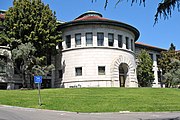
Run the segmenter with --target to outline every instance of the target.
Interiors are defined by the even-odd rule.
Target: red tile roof
[[[161,48],[154,46],[153,46],[139,42],[135,42],[135,45],[141,47],[139,46],[144,47],[154,50],[152,49],[156,50],[167,51],[166,49]]]
[[[85,16],[78,18],[73,21],[82,21],[95,20],[108,20],[108,19],[98,16]]]

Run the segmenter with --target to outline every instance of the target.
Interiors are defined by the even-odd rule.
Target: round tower
[[[138,87],[138,83],[136,73],[135,51],[135,47],[134,43],[139,37],[139,31],[135,28],[127,24],[105,18],[99,13],[94,11],[88,11],[78,17],[72,21],[64,23],[59,27],[62,32],[63,43],[62,44],[62,68],[63,74],[62,83],[65,88],[74,87]]]

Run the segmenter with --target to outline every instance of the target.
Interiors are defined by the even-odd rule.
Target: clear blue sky
[[[135,27],[139,30],[141,34],[139,40],[137,41],[141,42],[162,48],[168,49],[170,45],[170,43],[174,43],[174,46],[175,44],[177,50],[180,50],[180,29],[179,31],[180,23],[180,16],[178,11],[176,8],[172,14],[172,17],[167,20],[161,19],[159,19],[159,22],[153,28],[154,21],[154,17],[158,3],[158,2],[162,0],[146,0],[146,7],[142,6],[144,5],[139,6],[139,4],[135,4],[131,7],[131,0],[128,2],[125,0],[115,7],[115,2],[118,0],[109,0],[109,2],[108,6],[106,10],[104,8],[104,4],[105,0],[97,0],[97,2],[93,3],[89,0],[42,0],[45,4],[49,4],[51,9],[51,10],[56,11],[56,15],[58,20],[66,21],[70,21],[77,17],[81,14],[87,11],[92,10],[100,12],[103,16],[103,17],[115,20],[129,24]],[[0,9],[8,10],[9,7],[12,6],[12,1],[14,0],[0,0],[1,5]]]

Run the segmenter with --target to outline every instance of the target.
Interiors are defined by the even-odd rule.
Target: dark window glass
[[[152,60],[153,62],[153,54],[151,53],[149,53],[150,57]]]
[[[75,71],[76,76],[82,76],[82,67],[77,67],[76,66]]]
[[[134,42],[132,38],[131,40],[131,49],[133,52],[134,48]]]
[[[108,45],[110,46],[114,46],[114,34],[110,33],[108,35]]]
[[[129,49],[129,37],[126,37],[126,49]]]
[[[71,47],[71,35],[67,35],[66,38],[66,47],[69,48]]]
[[[160,55],[156,55],[157,66],[158,64],[159,66]]]
[[[105,66],[98,66],[98,75],[105,75]]]
[[[118,35],[118,47],[122,48],[122,35]]]
[[[62,70],[59,70],[59,78],[62,78],[63,76]]]
[[[104,46],[104,33],[97,33],[97,42],[98,46]]]
[[[3,56],[0,55],[0,73],[6,73],[7,61],[7,57]]]
[[[92,33],[86,33],[86,46],[92,46],[93,44],[93,38],[92,40],[93,36]]]
[[[160,70],[158,70],[158,82],[161,82],[162,78],[162,74]]]
[[[81,44],[81,34],[75,34],[75,40],[76,46],[82,45]]]

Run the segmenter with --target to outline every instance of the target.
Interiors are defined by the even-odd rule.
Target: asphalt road
[[[0,120],[180,120],[180,112],[161,112],[157,113],[151,112],[148,113],[144,112],[128,112],[106,113],[85,113],[67,112],[61,111],[45,110],[26,108],[17,107],[5,106],[1,106],[0,104]]]

